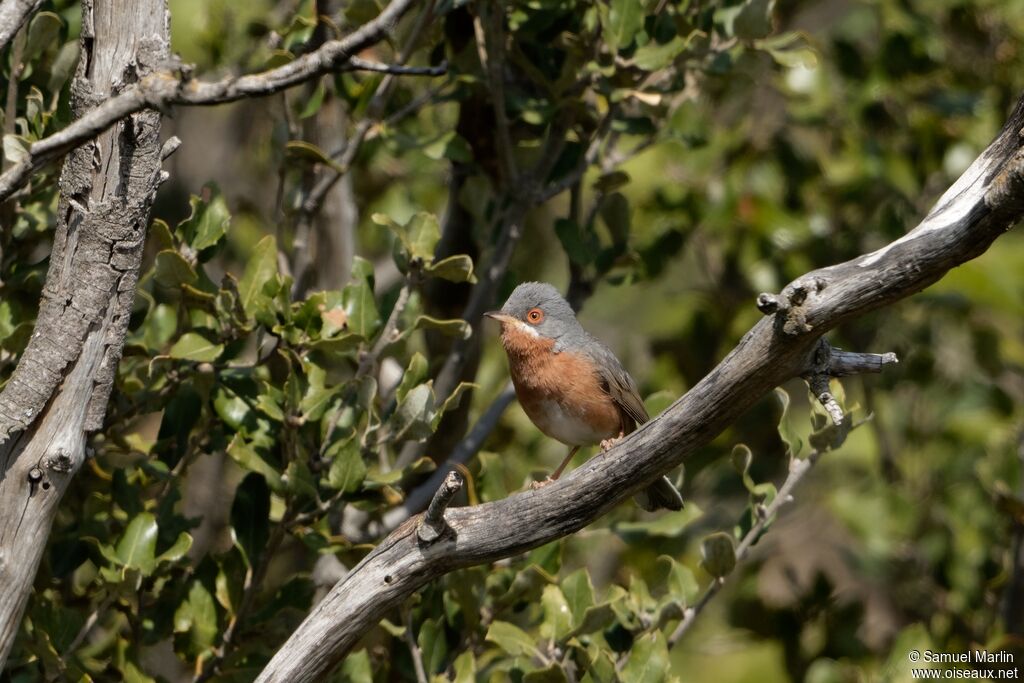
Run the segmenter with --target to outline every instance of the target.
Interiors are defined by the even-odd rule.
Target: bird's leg
[[[607,451],[611,449],[615,445],[624,437],[624,432],[620,431],[617,437],[609,439],[601,440],[600,445],[602,451]]]
[[[531,484],[531,488],[538,489],[558,479],[564,469],[581,447],[579,446],[575,446],[570,449],[568,454],[555,471],[544,480],[540,481],[536,481]]]
[[[577,445],[571,448],[568,454],[558,467],[549,478],[552,480],[557,480],[565,468],[581,447]]]

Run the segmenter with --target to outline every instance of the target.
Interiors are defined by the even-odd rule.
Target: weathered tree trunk
[[[15,372],[0,397],[0,664],[6,660],[18,629],[59,501],[85,457],[87,433],[100,429],[116,373],[135,291],[148,220],[156,191],[161,181],[160,113],[145,111],[126,117],[67,157],[62,172],[55,240],[35,330]],[[166,0],[83,0],[80,61],[71,92],[77,117],[166,62],[170,53]]]

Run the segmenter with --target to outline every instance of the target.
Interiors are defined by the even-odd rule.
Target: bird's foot
[[[623,439],[622,435],[617,437],[603,440],[600,443],[600,447],[602,451],[608,451]]]
[[[556,480],[549,476],[543,480],[531,482],[530,487],[533,490],[538,490],[554,482]]]

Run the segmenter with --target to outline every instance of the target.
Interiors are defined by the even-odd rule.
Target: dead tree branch
[[[192,78],[185,68],[169,69],[169,57],[165,57],[159,71],[154,71],[104,101],[97,101],[94,106],[61,131],[33,143],[24,159],[0,175],[0,202],[9,197],[45,166],[87,141],[92,139],[125,117],[147,109],[165,111],[173,105],[206,106],[271,95],[324,74],[349,68],[354,55],[382,40],[416,0],[394,0],[374,19],[342,39],[328,41],[319,48],[279,67],[255,74],[228,77],[217,81],[204,81]],[[3,415],[0,419],[0,439],[10,433],[9,416]]]
[[[322,600],[262,672],[258,681],[308,681],[321,679],[380,618],[427,582],[453,570],[505,558],[576,532],[687,458],[780,383],[808,372],[820,337],[837,325],[899,300],[937,281],[951,268],[978,256],[1024,215],[1024,154],[1020,132],[1024,126],[1024,97],[996,139],[941,198],[921,224],[901,238],[879,250],[844,263],[811,272],[788,285],[775,299],[776,308],[756,324],[718,366],[658,418],[649,422],[606,453],[596,456],[566,477],[540,490],[527,490],[487,504],[447,510],[446,519],[453,533],[427,547],[417,541],[417,518],[412,518],[387,537]]]
[[[0,398],[0,668],[11,648],[60,499],[85,458],[86,434],[101,427],[114,380],[132,307],[150,211],[158,187],[166,176],[161,169],[160,112],[136,110],[97,131],[99,136],[69,156],[61,173],[58,224],[35,330],[21,360]],[[169,56],[168,18],[165,0],[84,0],[80,60],[72,88],[73,110],[80,117],[118,99],[116,89],[157,69]]]

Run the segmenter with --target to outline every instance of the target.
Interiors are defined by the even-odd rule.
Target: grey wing
[[[589,353],[596,362],[607,390],[610,395],[626,414],[638,424],[648,421],[649,417],[640,395],[639,390],[634,380],[624,368],[616,356],[598,340],[592,338],[592,342],[587,347]]]

